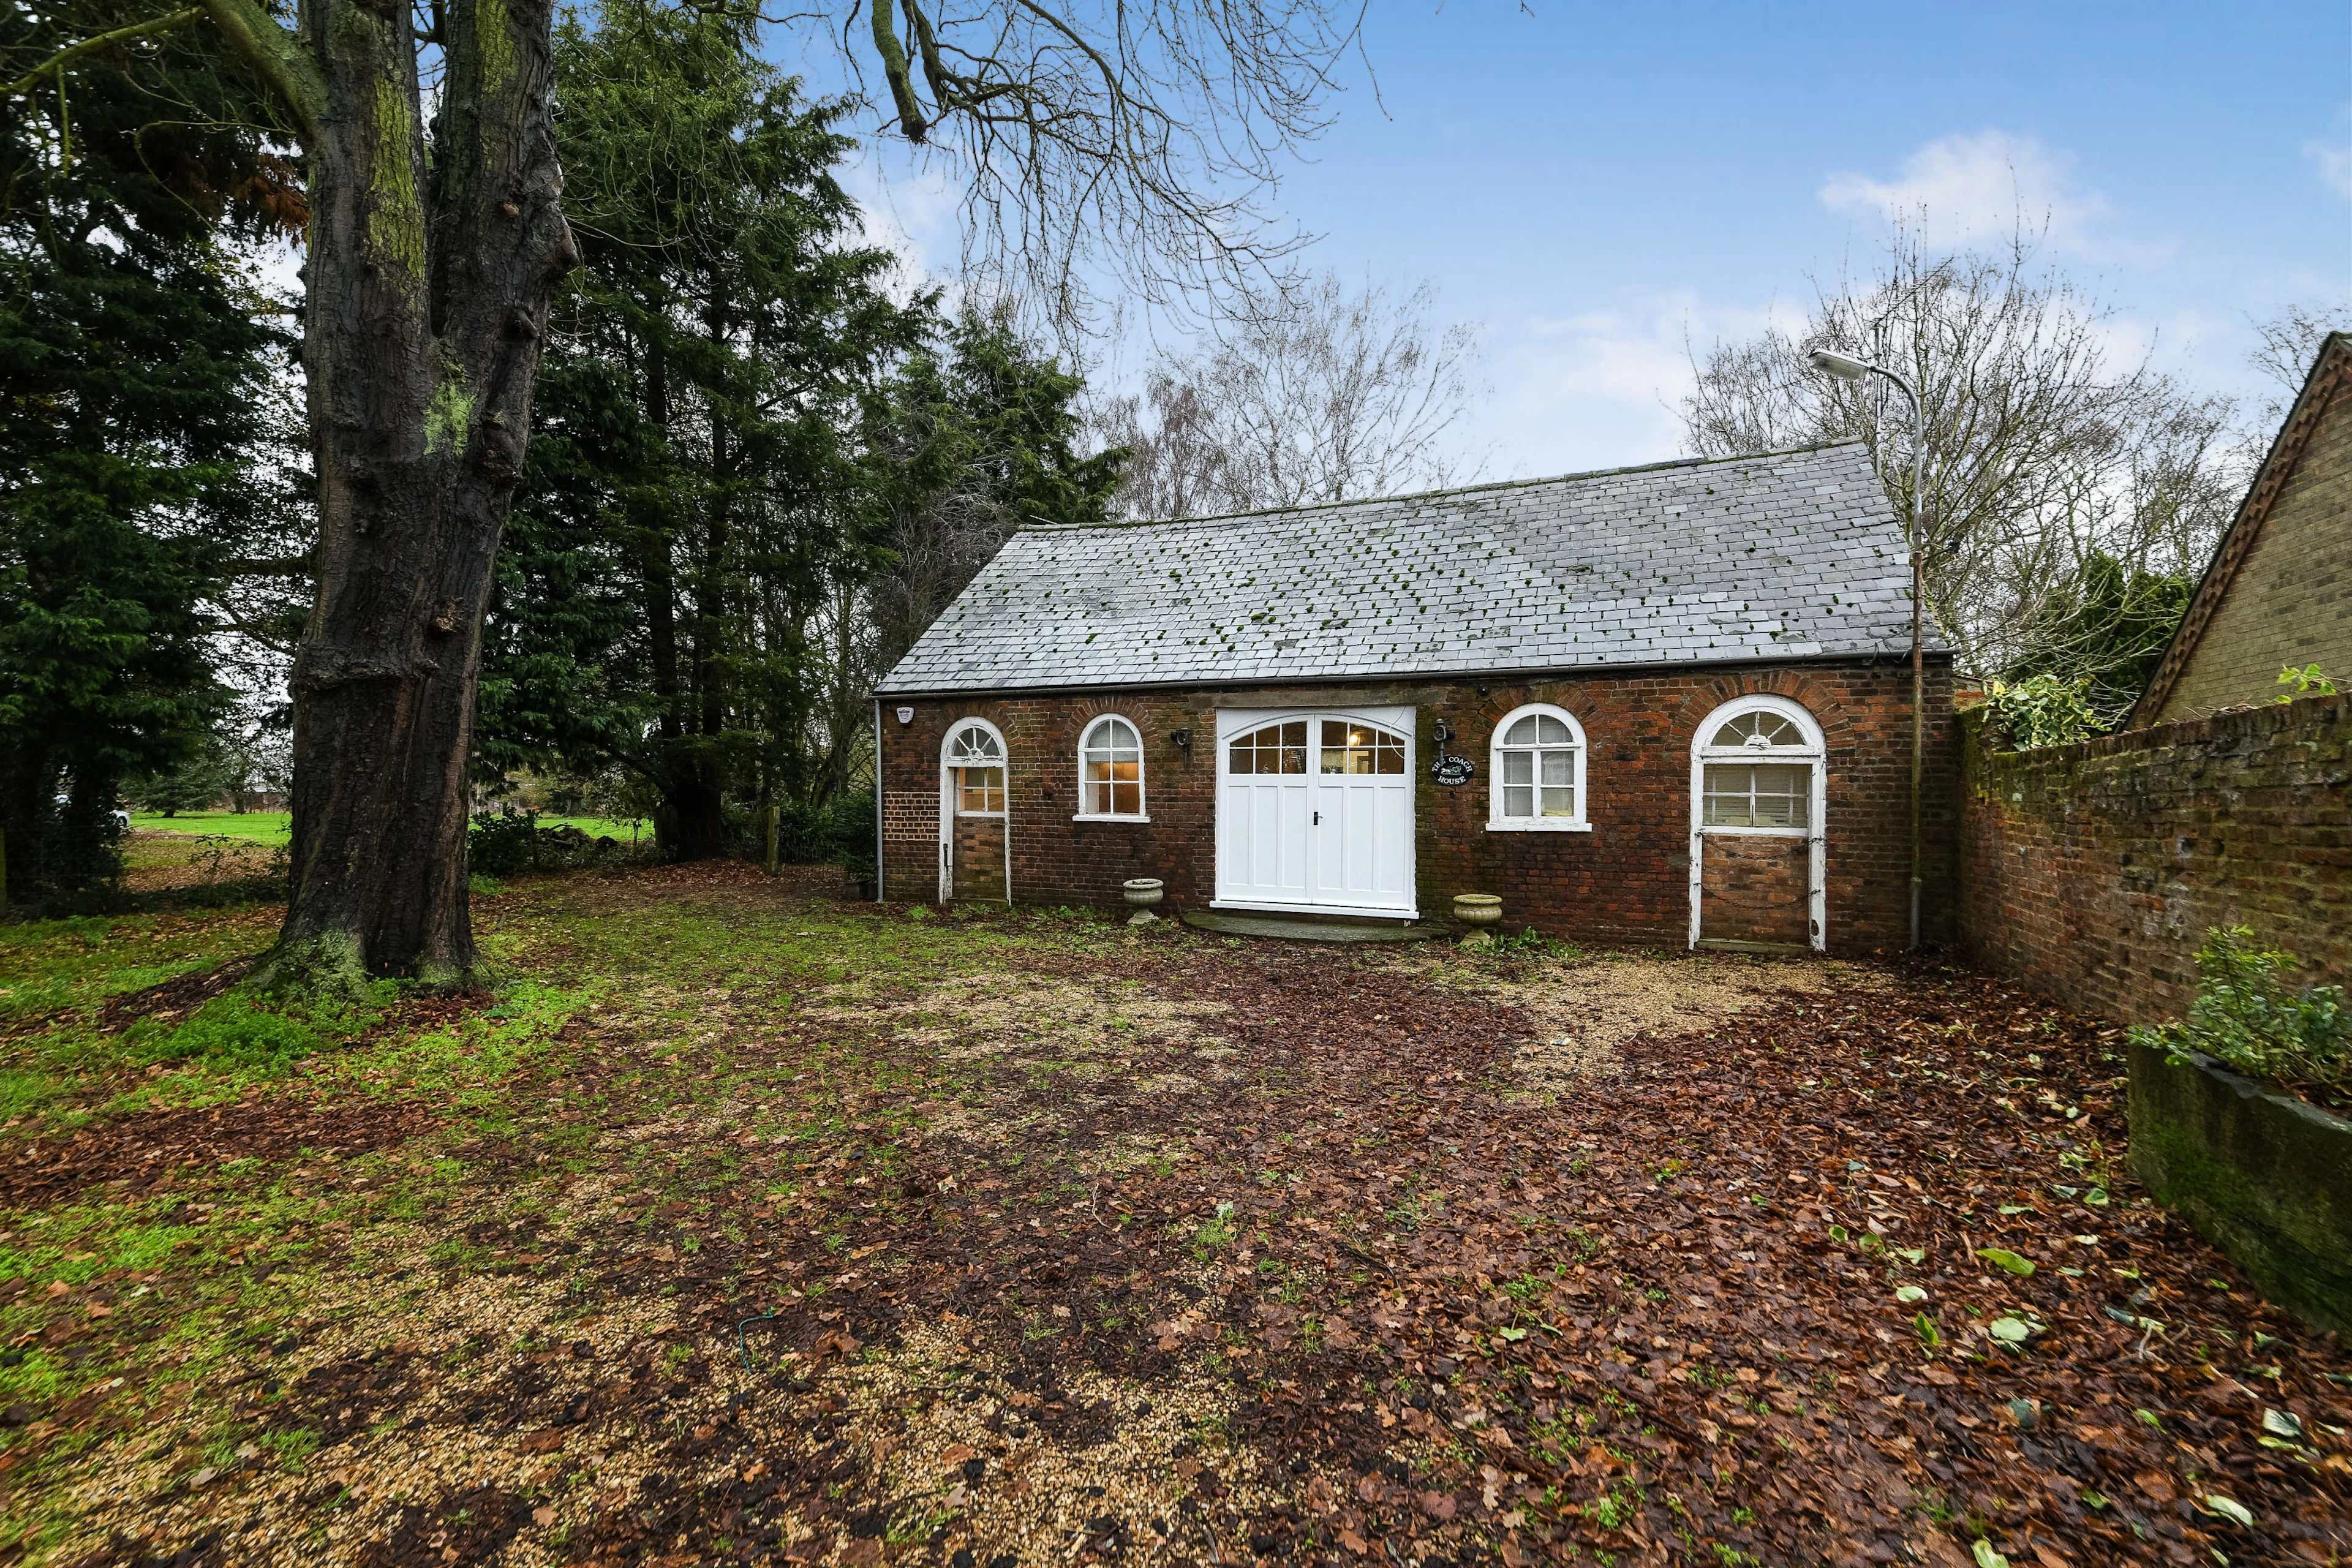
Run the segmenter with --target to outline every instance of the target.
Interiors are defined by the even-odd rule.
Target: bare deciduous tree
[[[2258,341],[2248,360],[2269,384],[2268,394],[2254,411],[2248,435],[2265,448],[2305,384],[2324,340],[2333,332],[2352,331],[2352,302],[2326,306],[2294,305],[2253,324]]]
[[[2111,347],[2105,307],[2037,260],[2028,236],[1999,251],[1932,256],[1913,228],[1897,231],[1876,274],[1821,288],[1804,325],[1694,354],[1696,385],[1682,406],[1687,445],[1699,455],[1722,456],[1855,437],[1867,441],[1899,509],[1910,505],[1913,422],[1898,395],[1814,374],[1805,355],[1822,345],[1889,365],[1923,391],[1925,402],[1925,549],[1927,610],[1970,670],[1993,675],[2029,665],[2098,676],[2092,665],[2125,657],[2079,615],[2084,574],[2104,560],[2132,583],[2154,583],[2200,572],[2243,481],[2231,435],[2235,406],[2226,398],[2196,396],[2151,367],[2146,355],[2120,361]]]
[[[1299,4],[1044,5],[1028,0],[944,5],[934,0],[878,0],[862,12],[897,130],[910,141],[938,149],[963,194],[967,272],[994,274],[1066,327],[1088,311],[1084,278],[1096,268],[1159,303],[1185,297],[1203,283],[1223,288],[1264,279],[1303,238],[1275,234],[1258,198],[1274,184],[1286,152],[1327,128],[1334,69],[1357,45],[1365,7],[1312,0]],[[854,3],[795,14],[837,37],[852,73],[862,73],[868,51],[848,43],[862,9]]]
[[[1434,288],[1424,282],[1400,299],[1375,283],[1353,293],[1332,273],[1291,289],[1250,289],[1212,346],[1198,353],[1164,355],[1148,372],[1142,393],[1107,399],[1093,423],[1102,443],[1132,452],[1117,504],[1129,516],[1180,517],[1329,501],[1442,487],[1465,478],[1456,441],[1475,397],[1475,327],[1436,324]]]

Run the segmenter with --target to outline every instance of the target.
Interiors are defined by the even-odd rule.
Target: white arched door
[[[941,749],[939,900],[943,903],[960,898],[1011,900],[1007,752],[1003,734],[984,719],[968,718],[952,725]]]
[[[1217,906],[1233,908],[1414,916],[1412,713],[1409,708],[1339,711],[1226,710],[1218,715]]]
[[[1693,739],[1690,870],[1690,942],[1766,948],[1825,947],[1825,753],[1821,730],[1811,713],[1790,699],[1753,695],[1722,705],[1703,721]]]

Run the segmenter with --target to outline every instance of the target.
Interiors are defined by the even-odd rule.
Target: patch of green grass
[[[272,847],[289,844],[290,812],[200,812],[182,813],[167,816],[160,813],[133,813],[131,819],[132,828],[187,835],[215,835],[235,837]]]
[[[87,1006],[261,950],[273,939],[275,925],[241,911],[209,920],[162,915],[93,917],[0,924],[0,1020],[25,1018]]]

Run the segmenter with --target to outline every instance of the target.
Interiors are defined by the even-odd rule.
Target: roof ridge
[[[1265,508],[1236,512],[1178,518],[1107,519],[1099,521],[1062,523],[1032,521],[1015,531],[1021,533],[1066,533],[1118,529],[1171,527],[1240,521],[1256,518],[1345,510],[1613,477],[1803,455],[1866,444],[1859,437],[1793,447],[1715,458],[1685,457],[1646,463],[1524,479],[1498,480],[1392,495]]]

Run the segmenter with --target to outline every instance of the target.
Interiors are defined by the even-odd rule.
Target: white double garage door
[[[1414,710],[1409,707],[1337,710],[1223,710],[1217,714],[1217,855],[1215,907],[1300,913],[1324,912],[1412,918],[1417,914],[1414,888]]]

